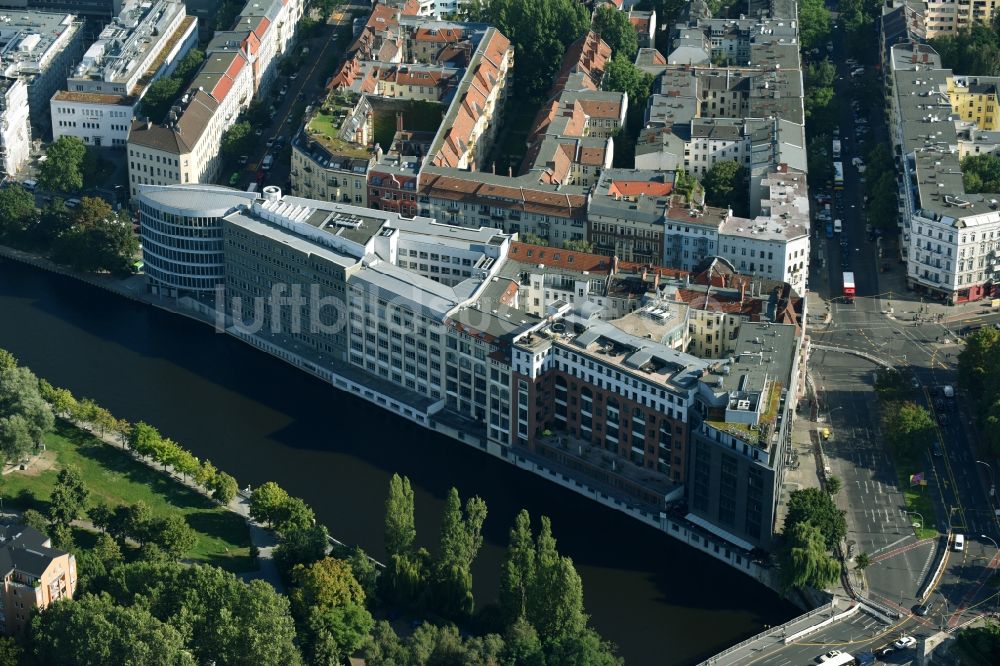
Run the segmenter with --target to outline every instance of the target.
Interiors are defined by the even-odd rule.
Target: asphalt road
[[[339,57],[343,46],[332,40],[336,26],[323,22],[313,37],[299,41],[293,48],[298,51],[307,47],[311,50],[302,70],[296,73],[294,79],[280,75],[262,101],[266,105],[273,105],[275,110],[271,123],[259,128],[260,134],[254,151],[250,154],[246,165],[238,168],[236,187],[246,189],[251,182],[255,181],[265,156],[270,153],[275,155],[273,167],[264,173],[264,185],[277,185],[285,191],[289,191],[290,151],[291,138],[299,131],[300,116],[295,113],[296,102],[303,105],[320,103],[325,95],[323,75],[330,60]],[[219,174],[219,184],[228,185],[234,172],[231,168]],[[266,144],[270,140],[283,140],[284,148],[276,150]],[[280,95],[281,88],[286,88],[286,95]]]
[[[865,575],[877,601],[907,609],[916,603],[915,594],[928,572],[933,551],[930,542],[919,543],[907,527],[913,520],[967,536],[966,552],[951,554],[934,598],[952,627],[981,611],[995,589],[985,583],[999,560],[989,539],[1000,542],[1000,534],[988,491],[993,470],[977,462],[976,435],[961,393],[956,400],[944,400],[939,387],[957,384],[957,357],[962,345],[955,333],[970,325],[1000,323],[1000,316],[981,303],[955,307],[925,302],[906,288],[903,267],[893,256],[880,257],[880,244],[872,241],[865,227],[862,176],[850,162],[861,150],[850,103],[842,105],[841,132],[845,181],[834,216],[843,220],[843,233],[831,240],[820,230],[810,286],[831,303],[833,323],[810,334],[815,343],[863,351],[891,363],[915,379],[911,399],[931,410],[938,420],[941,456],[926,455],[927,487],[935,502],[936,516],[907,516],[892,463],[885,451],[872,387],[874,366],[860,359],[837,359],[834,353],[814,353],[810,364],[816,386],[820,388],[821,414],[827,413],[834,436],[827,450],[833,472],[842,478],[851,534],[859,552],[868,552],[876,561]],[[850,99],[849,76],[842,49],[838,48],[836,94],[842,99]],[[842,299],[842,272],[853,271],[858,297],[851,304]],[[888,141],[879,109],[873,110],[870,122],[873,141]]]

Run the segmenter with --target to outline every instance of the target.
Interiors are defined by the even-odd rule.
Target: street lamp
[[[992,498],[995,494],[995,478],[993,474],[991,465],[989,463],[979,460],[974,461],[978,464],[984,465],[988,468],[991,482],[989,494]]]
[[[906,511],[905,513],[909,515],[910,514],[916,515],[920,519],[920,523],[912,525],[916,528],[921,528],[925,521],[922,516],[919,512],[913,511]]]

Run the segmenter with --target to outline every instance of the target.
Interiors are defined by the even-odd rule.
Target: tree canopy
[[[246,584],[230,573],[216,567],[197,565],[188,567],[172,563],[135,562],[118,567],[109,575],[107,588],[113,599],[122,604],[142,603],[154,617],[174,627],[185,639],[185,644],[198,663],[241,663],[300,664],[300,656],[294,644],[295,630],[287,597],[278,594],[270,584],[256,579]]]
[[[18,365],[16,359],[6,351],[0,351],[0,454],[7,460],[18,460],[41,443],[43,436],[54,426],[54,418],[50,407],[41,396],[38,379],[28,368]]]
[[[808,522],[800,522],[785,531],[785,543],[779,554],[779,561],[781,565],[782,582],[786,589],[810,587],[822,590],[836,582],[840,574],[841,567],[838,561],[828,554],[828,550],[822,529]]]
[[[1000,39],[994,29],[983,25],[975,25],[962,30],[953,35],[944,35],[931,39],[930,43],[940,56],[944,67],[969,76],[1000,76]]]
[[[747,208],[744,202],[747,198],[747,189],[745,185],[746,174],[745,170],[739,162],[735,160],[718,161],[707,171],[702,179],[702,184],[705,189],[705,201],[710,205],[724,208],[730,207],[737,211]]]
[[[928,449],[935,436],[936,425],[933,418],[925,408],[910,401],[906,401],[887,406],[884,410],[883,423],[884,432],[887,440],[899,454],[912,458],[918,456]]]
[[[967,193],[979,193],[984,192],[993,193],[1000,192],[1000,158],[992,154],[967,155],[961,162],[961,167],[964,187]]]
[[[636,31],[631,23],[627,12],[619,10],[611,5],[605,4],[598,7],[593,16],[592,30],[598,34],[611,48],[614,55],[621,55],[629,61],[634,61],[638,48],[638,40]]]
[[[0,190],[0,237],[5,238],[15,237],[24,233],[37,221],[38,215],[33,194],[25,190],[20,184],[13,184]]]
[[[797,525],[807,522],[818,528],[823,536],[826,550],[833,550],[839,542],[846,534],[846,520],[843,511],[837,508],[829,494],[819,488],[808,488],[791,491],[789,498],[784,531],[788,535]]]
[[[182,634],[168,623],[162,622],[141,606],[119,606],[107,595],[97,596],[86,594],[75,600],[60,600],[51,605],[43,612],[33,615],[29,632],[29,642],[33,655],[41,664],[63,664],[69,666],[101,666],[112,663],[133,664],[137,666],[193,666],[196,662],[184,645]]]
[[[515,88],[528,101],[538,101],[550,87],[563,55],[569,45],[586,34],[590,26],[591,18],[587,9],[583,4],[574,0],[473,0],[465,9],[468,18],[493,25],[509,38],[515,49],[516,59],[514,74],[516,81]]]
[[[45,189],[62,192],[70,192],[78,190],[83,187],[83,166],[87,148],[81,138],[66,135],[47,145],[45,149],[45,160],[40,163],[38,180],[41,186]]]

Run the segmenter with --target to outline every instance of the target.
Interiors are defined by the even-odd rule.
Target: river
[[[417,427],[203,325],[65,278],[0,259],[0,345],[53,384],[68,387],[76,396],[92,398],[122,418],[147,421],[194,452],[233,474],[243,486],[273,480],[310,504],[335,537],[349,544],[359,544],[378,558],[382,555],[382,517],[389,476],[395,472],[409,476],[415,488],[418,542],[431,548],[436,539],[443,499],[453,484],[464,497],[478,493],[489,505],[484,547],[473,569],[476,596],[480,601],[495,598],[499,566],[510,525],[519,509],[551,517],[560,550],[574,559],[583,579],[587,609],[598,632],[618,644],[629,665],[690,664],[770,625],[780,624],[798,612],[771,591],[713,559],[631,519],[475,450]]]

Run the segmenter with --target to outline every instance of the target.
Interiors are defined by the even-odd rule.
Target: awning
[[[754,546],[748,542],[739,538],[701,518],[690,512],[685,518],[688,521],[705,529],[713,534],[746,551],[752,551]]]

